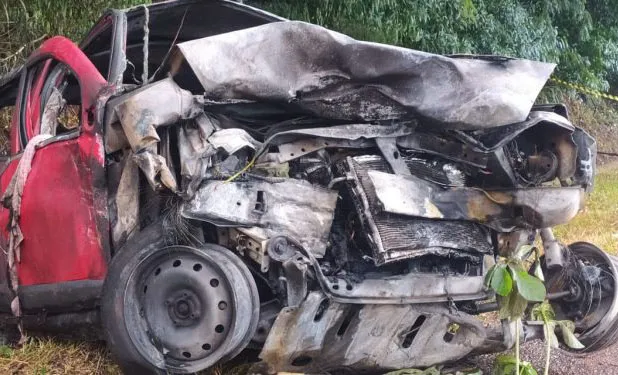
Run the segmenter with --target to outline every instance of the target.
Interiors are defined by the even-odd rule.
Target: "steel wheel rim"
[[[257,295],[253,279],[248,279],[244,264],[232,261],[233,255],[216,248],[203,250],[184,246],[173,246],[154,251],[141,260],[131,271],[124,295],[125,325],[130,337],[141,356],[154,366],[165,371],[196,372],[212,366],[222,359],[229,359],[244,348],[252,336],[258,319],[253,312],[259,312],[259,299],[255,307]]]
[[[568,247],[573,247],[577,246],[578,248],[603,261],[614,275],[614,288],[613,299],[605,315],[598,324],[588,331],[581,335],[580,339],[587,347],[581,351],[593,350],[597,343],[601,342],[607,335],[611,335],[613,330],[618,328],[618,279],[615,277],[618,276],[618,263],[603,251],[594,245],[586,243],[574,243]]]
[[[613,275],[613,293],[602,302],[592,306],[596,309],[602,309],[603,315],[577,337],[586,347],[580,350],[565,348],[569,351],[583,353],[596,350],[604,346],[607,340],[611,338],[618,326],[618,277],[618,260],[610,256],[597,247],[589,243],[583,242],[580,242],[568,245],[573,254],[584,261],[605,266],[609,272]],[[598,314],[598,311],[590,311],[586,314]],[[564,303],[572,303],[567,301]]]

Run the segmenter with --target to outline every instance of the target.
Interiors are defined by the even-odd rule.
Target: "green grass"
[[[31,337],[22,348],[13,348],[0,344],[0,374],[7,375],[123,375],[120,369],[114,362],[104,343],[100,342],[85,342],[61,340],[45,337]],[[210,370],[202,372],[198,375],[246,375],[250,365],[237,363],[223,366],[216,366]]]
[[[579,241],[585,241],[593,243],[611,254],[618,254],[618,164],[611,164],[613,165],[602,168],[596,177],[594,190],[587,200],[585,208],[577,217],[568,224],[556,228],[555,233],[557,238],[562,242],[568,244]]]
[[[121,375],[119,368],[113,363],[103,345],[96,343],[68,342],[46,338],[32,338],[21,348],[15,349],[5,346],[0,346],[0,374],[47,375],[55,374],[80,375]]]

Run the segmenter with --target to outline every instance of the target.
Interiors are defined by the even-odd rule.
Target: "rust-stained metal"
[[[575,187],[557,188],[549,187],[512,190],[488,191],[476,188],[464,188],[443,190],[413,176],[400,176],[378,171],[369,171],[369,177],[384,211],[396,214],[437,219],[464,220],[479,222],[499,231],[510,231],[517,227],[538,229],[563,224],[571,220],[582,209],[585,196],[584,189]]]
[[[279,313],[259,357],[278,371],[328,372],[345,369],[357,372],[409,368],[426,367],[462,358],[471,352],[474,347],[481,346],[486,338],[485,328],[478,319],[463,313],[451,314],[448,308],[442,305],[349,305],[333,302],[318,292],[311,292],[300,307],[285,308]],[[450,324],[457,324],[458,330],[450,339],[446,340],[448,328]]]

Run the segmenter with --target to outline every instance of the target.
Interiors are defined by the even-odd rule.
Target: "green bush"
[[[64,35],[77,42],[81,40],[97,20],[106,8],[123,8],[143,3],[143,0],[4,0],[0,8],[0,74],[4,73],[23,61],[33,49],[37,48],[45,38],[57,35]]]
[[[248,2],[289,18],[309,21],[349,34],[356,38],[399,45],[436,53],[465,53],[498,54],[558,63],[557,74],[563,79],[618,93],[618,19],[615,15],[618,0],[347,0],[254,0]],[[0,73],[5,72],[19,62],[47,36],[64,35],[76,41],[80,40],[107,7],[122,8],[142,4],[144,0],[76,0],[68,1],[46,0],[5,0],[0,9]]]

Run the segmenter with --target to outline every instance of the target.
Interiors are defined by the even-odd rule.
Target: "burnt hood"
[[[448,57],[389,45],[360,41],[316,25],[302,22],[291,21],[273,23],[237,31],[180,43],[172,65],[172,73],[190,69],[203,88],[206,99],[219,102],[242,101],[256,101],[266,103],[288,103],[305,112],[318,117],[336,120],[365,121],[420,118],[434,122],[436,126],[470,130],[500,126],[526,120],[535,99],[554,69],[554,64],[518,59],[495,57]]]

